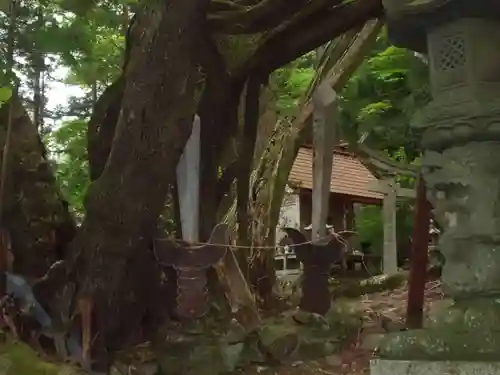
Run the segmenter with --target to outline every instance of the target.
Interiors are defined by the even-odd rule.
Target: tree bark
[[[174,181],[176,166],[190,133],[193,118],[197,105],[196,84],[200,78],[196,54],[195,41],[202,31],[208,0],[187,0],[175,2],[156,0],[147,3],[138,15],[131,34],[136,35],[130,42],[130,58],[126,67],[124,92],[111,150],[101,175],[89,187],[85,201],[86,218],[73,244],[74,256],[71,260],[81,287],[80,294],[93,296],[97,321],[95,325],[106,349],[113,351],[120,347],[140,323],[146,309],[155,298],[153,285],[156,272],[153,255],[145,251],[155,234],[157,220],[163,209],[170,184]]]
[[[90,177],[92,181],[97,179],[101,175],[109,155],[120,111],[125,85],[125,80],[123,76],[106,88],[104,92],[96,102],[94,107],[92,116],[88,124],[87,139],[87,144],[89,161]]]
[[[14,272],[21,274],[30,279],[35,279],[43,276],[54,261],[63,257],[66,246],[73,238],[75,231],[74,223],[60,195],[49,163],[45,156],[45,150],[36,128],[16,96],[0,108],[0,143],[3,149],[5,141],[5,131],[8,121],[10,107],[14,105],[12,117],[13,122],[6,180],[6,190],[4,210],[4,225],[10,234],[14,258]]]

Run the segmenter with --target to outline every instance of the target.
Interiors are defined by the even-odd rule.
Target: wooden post
[[[193,122],[192,132],[177,166],[177,183],[179,198],[179,204],[183,239],[189,242],[197,242],[199,238],[199,177],[200,155],[200,119],[197,114]]]
[[[313,158],[313,181],[312,204],[312,230],[311,239],[316,240],[323,238],[327,233],[325,228],[329,205],[330,185],[333,161],[333,150],[336,139],[336,127],[335,114],[336,108],[333,104],[336,98],[336,93],[328,84],[320,84],[313,94],[313,102],[314,106],[313,119],[313,143],[314,147]]]
[[[397,273],[397,257],[396,218],[396,205],[397,193],[395,187],[395,182],[394,177],[390,177],[385,180],[387,186],[386,195],[385,195],[383,205],[384,244],[383,261],[383,274],[390,275]]]
[[[356,220],[355,215],[354,204],[352,200],[346,201],[345,210],[345,221],[346,225],[345,227],[347,231],[356,232]],[[348,241],[348,252],[352,254],[354,250],[361,250],[359,244],[359,238],[356,234],[352,236],[349,236]],[[344,261],[346,264],[342,266],[347,270],[354,270],[356,265],[352,262],[348,262],[346,258]],[[347,256],[344,257],[347,258]]]
[[[415,198],[415,193],[412,189],[400,188],[393,176],[387,177],[370,185],[369,190],[379,192],[384,194],[383,210],[384,232],[383,266],[383,273],[387,275],[391,275],[397,272],[397,252],[396,229],[396,202],[399,197],[410,198]]]
[[[427,276],[428,248],[430,237],[429,231],[430,227],[431,210],[432,208],[426,197],[426,188],[424,179],[419,177],[417,188],[417,194],[413,224],[412,243],[411,269],[410,273],[407,308],[406,325],[408,328],[415,329],[422,328],[425,285]]]

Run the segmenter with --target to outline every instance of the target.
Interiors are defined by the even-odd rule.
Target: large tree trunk
[[[16,96],[0,108],[0,145],[4,146],[10,108],[13,106],[11,143],[9,148],[6,181],[7,187],[5,201],[4,223],[11,237],[12,249],[15,258],[14,267],[14,272],[21,274],[29,279],[33,279],[43,276],[54,261],[64,257],[64,249],[74,236],[75,230],[74,223],[60,195],[49,163],[45,156],[45,150],[36,128]]]
[[[149,303],[158,298],[153,287],[156,275],[153,254],[143,250],[149,248],[150,239],[155,236],[157,220],[163,209],[170,182],[174,182],[176,166],[189,135],[197,103],[196,84],[200,77],[195,54],[195,42],[204,24],[207,0],[187,0],[175,2],[156,1],[148,2],[139,14],[131,32],[132,37],[129,60],[124,74],[125,86],[120,113],[110,153],[102,173],[89,187],[85,201],[86,215],[84,222],[74,241],[73,254],[82,295],[92,295],[95,305],[96,323],[103,346],[112,351],[121,346],[139,324]]]

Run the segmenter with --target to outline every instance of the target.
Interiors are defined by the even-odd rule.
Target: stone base
[[[381,360],[377,359],[370,362],[370,375],[500,375],[500,362],[479,362],[470,361],[466,362],[456,361],[415,361],[393,360]]]

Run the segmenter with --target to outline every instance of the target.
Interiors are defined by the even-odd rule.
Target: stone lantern
[[[433,100],[415,120],[414,125],[423,129],[422,146],[424,153],[422,161],[422,172],[429,190],[429,198],[435,208],[435,215],[442,229],[439,247],[446,259],[442,275],[442,284],[445,295],[453,300],[453,304],[433,314],[422,330],[408,331],[390,335],[381,343],[377,353],[383,359],[372,362],[372,375],[440,373],[480,374],[500,374],[500,78],[500,0],[382,0],[386,13],[390,37],[395,44],[428,55]]]

